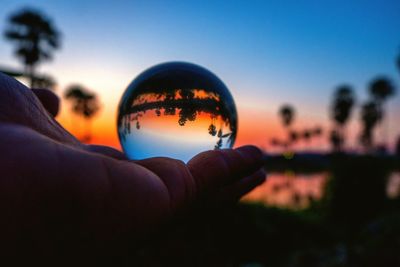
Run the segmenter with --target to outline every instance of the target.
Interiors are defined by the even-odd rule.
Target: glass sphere
[[[171,62],[157,65],[146,70],[133,80],[124,93],[120,102],[117,121],[119,139],[125,154],[131,159],[140,159],[163,156],[180,159],[186,162],[199,152],[212,149],[231,148],[234,143],[237,132],[237,113],[233,98],[225,85],[216,75],[204,68],[190,63],[178,62]]]

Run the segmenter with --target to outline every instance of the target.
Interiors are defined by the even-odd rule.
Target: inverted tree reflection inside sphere
[[[237,131],[237,113],[233,99],[227,88],[219,78],[204,68],[193,64],[180,62],[173,62],[157,65],[147,70],[138,76],[127,88],[121,100],[118,115],[118,133],[123,150],[130,159],[141,159],[162,156],[175,158],[187,161],[196,154],[202,151],[213,149],[229,148],[233,146]]]

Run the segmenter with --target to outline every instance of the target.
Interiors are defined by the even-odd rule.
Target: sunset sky
[[[357,96],[358,106],[367,99],[367,87],[370,81],[379,75],[388,75],[396,85],[400,85],[400,72],[395,65],[395,59],[400,53],[400,1],[278,1],[196,1],[62,1],[38,0],[32,1],[2,0],[0,11],[0,31],[5,29],[7,16],[23,7],[32,7],[40,9],[51,18],[62,33],[62,49],[55,53],[54,61],[41,64],[38,71],[53,75],[58,82],[57,94],[61,96],[67,85],[79,83],[98,93],[102,104],[102,110],[93,122],[94,142],[119,147],[116,130],[116,113],[118,102],[126,87],[139,73],[156,64],[168,61],[188,61],[204,66],[216,74],[229,88],[236,102],[239,115],[239,130],[237,145],[253,143],[269,150],[268,139],[284,133],[276,113],[282,104],[289,103],[296,107],[297,117],[294,126],[299,129],[320,125],[327,129],[331,127],[328,109],[335,87],[344,83],[354,86]],[[391,143],[400,133],[400,91],[388,103],[389,131]],[[0,66],[21,67],[12,52],[13,46],[2,37],[0,41]],[[79,135],[79,126],[68,112],[68,105],[64,103],[59,119],[66,128]],[[357,134],[359,114],[358,108],[353,115],[349,132],[353,137]],[[326,147],[325,142],[320,142],[314,146]]]

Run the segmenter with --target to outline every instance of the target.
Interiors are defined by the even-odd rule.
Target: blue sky
[[[109,101],[106,109],[113,110],[126,85],[141,71],[157,63],[173,60],[189,61],[205,66],[218,75],[231,90],[240,110],[257,109],[262,114],[275,114],[281,103],[291,103],[296,106],[302,119],[326,123],[328,116],[327,108],[335,86],[345,83],[353,85],[360,101],[366,99],[366,87],[371,79],[382,74],[390,76],[396,84],[400,84],[400,72],[395,68],[394,59],[400,52],[400,1],[394,1],[89,1],[62,1],[38,0],[34,1],[2,0],[0,12],[0,29],[4,28],[7,15],[21,7],[30,6],[40,8],[53,19],[63,33],[63,49],[56,53],[54,62],[43,64],[40,70],[52,73],[63,87],[72,82],[81,82],[98,89],[101,95]],[[19,66],[12,56],[12,48],[3,38],[0,42],[0,64]],[[395,125],[396,117],[400,115],[400,96],[390,101],[391,125]],[[391,135],[400,134],[400,127],[393,126]]]

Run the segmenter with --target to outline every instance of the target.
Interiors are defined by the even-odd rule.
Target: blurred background
[[[63,100],[57,120],[83,142],[109,145],[121,150],[118,139],[116,120],[118,103],[126,87],[139,73],[156,64],[168,61],[189,61],[208,68],[224,81],[235,99],[239,117],[238,134],[235,146],[254,144],[263,149],[269,177],[265,183],[244,198],[243,204],[219,218],[218,222],[207,228],[208,236],[199,234],[191,240],[172,241],[168,245],[186,252],[188,262],[200,265],[217,262],[224,266],[400,266],[400,259],[395,251],[400,251],[399,201],[400,187],[399,159],[400,149],[400,100],[398,87],[400,83],[400,1],[188,1],[37,1],[2,0],[0,12],[0,70],[29,86],[50,88]],[[134,260],[157,263],[174,261],[173,254],[152,248],[152,253],[145,249]],[[192,255],[197,246],[206,247],[200,257]],[[233,243],[228,231],[237,233],[237,240]],[[234,247],[238,242],[247,248]],[[203,217],[193,223],[205,222]]]

